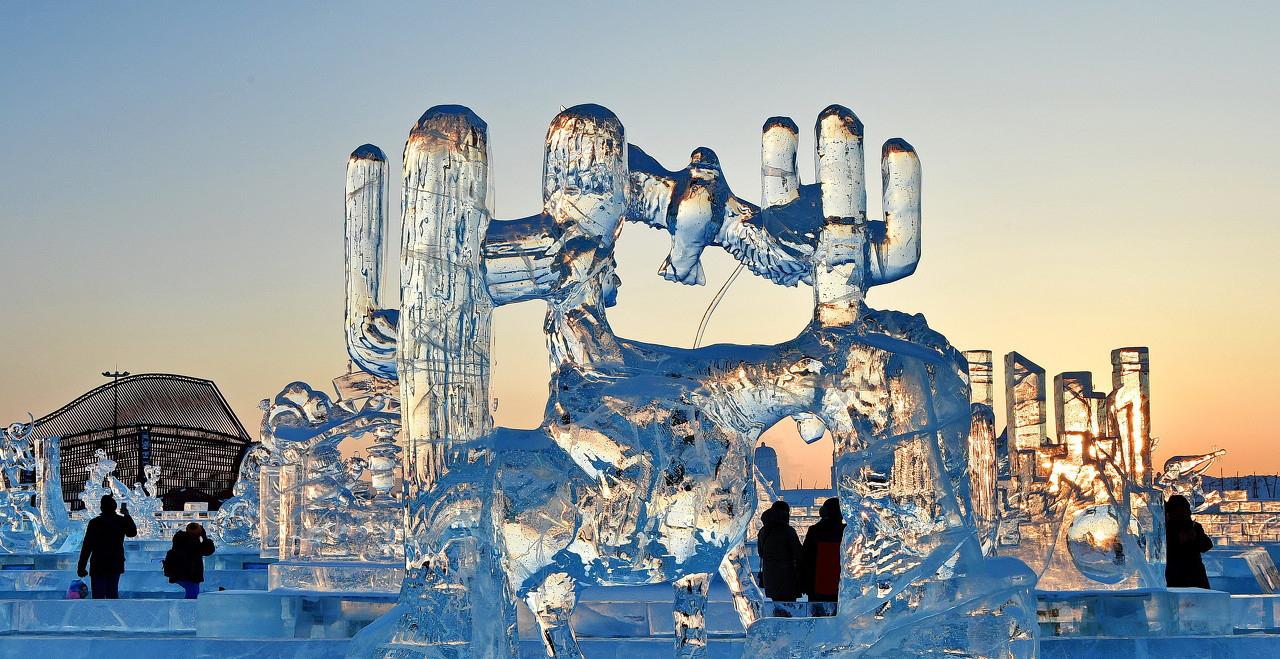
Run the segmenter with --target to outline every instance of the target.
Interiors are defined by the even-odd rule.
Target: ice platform
[[[1111,637],[1120,638],[1193,635],[1233,635],[1231,595],[1225,592],[1192,588],[1157,589],[1145,588],[1120,591],[1037,591],[1037,613],[1042,638],[1063,637]]]
[[[198,604],[195,630],[198,636],[208,638],[308,638],[348,639],[392,607],[399,594],[315,593],[310,594],[282,591],[228,591],[203,594],[194,602]]]
[[[268,588],[272,590],[283,589],[307,592],[350,592],[398,594],[404,577],[404,562],[382,563],[343,561],[290,561],[278,561],[268,566]]]
[[[1234,594],[1266,594],[1280,592],[1280,573],[1271,555],[1265,547],[1232,547],[1216,548],[1203,554],[1203,560],[1210,584],[1215,590],[1221,590]]]

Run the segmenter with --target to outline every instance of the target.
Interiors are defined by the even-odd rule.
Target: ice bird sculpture
[[[669,172],[627,141],[619,118],[601,106],[580,105],[557,114],[546,136],[541,212],[514,220],[491,220],[488,205],[487,125],[466,107],[441,105],[428,110],[411,130],[405,149],[397,371],[406,442],[406,577],[398,606],[354,638],[348,656],[492,657],[514,655],[514,598],[524,599],[534,614],[549,657],[581,657],[569,622],[580,587],[672,582],[676,656],[705,657],[704,609],[711,575],[717,569],[736,590],[752,656],[837,656],[861,653],[1011,656],[1026,648],[1035,630],[1030,573],[1014,559],[984,559],[969,507],[968,443],[971,411],[965,358],[918,316],[872,310],[863,303],[867,288],[909,275],[919,258],[920,172],[918,157],[906,141],[890,139],[882,150],[885,221],[867,220],[862,124],[849,109],[831,105],[817,120],[818,184],[801,186],[794,166],[799,132],[789,119],[773,118],[764,124],[761,207],[732,196],[713,151],[698,148],[686,170]],[[810,438],[828,429],[835,438],[837,488],[849,527],[843,545],[840,613],[826,619],[758,619],[749,573],[734,556],[756,507],[753,450],[758,434],[786,416],[796,417]],[[770,346],[717,345],[693,350],[630,341],[613,333],[606,314],[618,291],[613,249],[626,219],[669,230],[673,245],[660,274],[675,281],[701,284],[700,254],[718,244],[759,274],[781,284],[813,283],[814,320],[793,340]],[[546,301],[546,334],[553,369],[544,423],[535,430],[495,429],[489,414],[490,334],[493,307],[532,298]],[[376,277],[361,271],[347,310],[353,356],[367,371],[385,365],[393,324],[376,310]],[[348,200],[378,196],[348,176]],[[369,157],[368,176],[377,177],[379,159]]]

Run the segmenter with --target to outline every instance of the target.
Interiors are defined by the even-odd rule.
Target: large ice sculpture
[[[399,371],[406,437],[407,575],[398,606],[352,641],[349,657],[485,657],[511,654],[511,597],[522,597],[534,612],[550,656],[580,656],[569,622],[579,588],[591,584],[673,583],[677,656],[705,656],[703,614],[711,572],[717,571],[739,591],[738,609],[750,625],[748,651],[763,656],[808,656],[859,652],[1011,654],[1035,630],[1030,574],[1014,560],[984,559],[969,510],[968,433],[972,417],[964,358],[917,316],[870,310],[863,301],[867,287],[910,275],[919,257],[920,168],[912,147],[891,139],[881,151],[885,220],[866,219],[861,122],[846,108],[831,106],[818,118],[818,185],[800,185],[795,164],[799,132],[789,119],[773,118],[764,124],[761,208],[732,196],[713,151],[697,148],[687,169],[672,173],[626,142],[621,122],[605,108],[584,104],[559,113],[547,133],[541,213],[515,220],[490,220],[487,202],[487,135],[485,123],[463,106],[432,107],[413,128],[405,148]],[[808,438],[830,429],[836,440],[836,483],[849,524],[838,617],[806,620],[761,619],[738,546],[757,502],[752,450],[759,433],[787,415],[798,418]],[[755,272],[779,283],[812,282],[815,290],[814,320],[796,339],[774,346],[721,345],[689,350],[629,341],[612,333],[605,314],[618,290],[612,250],[624,220],[641,221],[670,231],[673,245],[660,274],[683,283],[701,283],[700,253],[719,244]],[[491,306],[531,299],[547,301],[546,329],[553,370],[545,422],[536,430],[493,429],[487,409]]]
[[[1001,476],[1000,519],[996,553],[1021,559],[1036,572],[1039,590],[1078,590],[1163,585],[1158,566],[1164,561],[1161,499],[1152,482],[1147,349],[1123,348],[1112,351],[1113,389],[1109,395],[1094,391],[1090,372],[1065,372],[1054,377],[1055,431],[1051,438],[1045,434],[1045,370],[1016,352],[1005,356],[1008,423],[1005,436],[1008,470]]]

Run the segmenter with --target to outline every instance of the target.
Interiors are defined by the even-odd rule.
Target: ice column
[[[492,452],[477,445],[492,429],[489,404],[491,302],[481,268],[482,242],[490,217],[487,205],[487,126],[478,116],[462,106],[437,106],[429,109],[412,129],[404,153],[400,347],[398,362],[403,427],[408,440],[404,457],[406,489],[406,576],[398,606],[386,616],[396,625],[389,645],[383,644],[374,652],[384,658],[417,655],[438,656],[426,647],[448,647],[452,657],[502,655],[501,625],[493,625],[493,617],[503,610],[494,592],[492,546],[485,540],[490,532],[481,528]]]
[[[863,124],[850,109],[833,104],[820,113],[816,124],[817,144],[817,177],[820,183],[823,224],[814,258],[814,290],[817,320],[823,326],[849,325],[857,319],[866,292],[868,251],[866,229],[866,200],[863,143]]]
[[[1130,482],[1146,487],[1152,486],[1151,454],[1152,450],[1150,430],[1150,394],[1148,349],[1144,347],[1117,348],[1111,352],[1113,390],[1109,402],[1110,425],[1119,439],[1119,458]]]
[[[1006,432],[1011,479],[1011,498],[1017,498],[1026,491],[1026,486],[1037,478],[1037,453],[1044,441],[1047,421],[1045,382],[1045,369],[1015,351],[1005,355],[1006,420],[1007,428]]]
[[[995,435],[995,423],[993,411],[992,354],[991,350],[970,350],[963,353],[968,364],[970,387],[971,417],[968,457],[972,514],[979,531],[979,538],[988,553],[993,547],[995,530],[998,523],[998,512],[996,500],[997,474]]]
[[[386,204],[387,170],[386,157],[380,149],[370,143],[357,148],[348,159],[346,179],[345,240],[347,270],[346,277],[346,339],[349,356],[361,369],[379,377],[392,379],[396,378],[396,312],[379,309]]]

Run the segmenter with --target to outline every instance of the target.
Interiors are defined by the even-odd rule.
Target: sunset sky
[[[1104,3],[865,4],[597,2],[550,7],[371,3],[7,3],[0,7],[0,139],[0,422],[43,415],[103,381],[102,370],[179,373],[215,380],[252,433],[260,423],[257,403],[296,379],[321,387],[347,370],[343,339],[343,175],[347,153],[366,141],[385,149],[398,187],[399,158],[409,127],[429,105],[466,104],[489,123],[497,218],[520,217],[538,210],[543,137],[549,120],[562,106],[598,102],[618,114],[630,140],[674,170],[701,144],[716,149],[735,194],[759,199],[759,127],[771,115],[790,115],[801,127],[801,178],[812,182],[813,120],[831,102],[849,106],[866,125],[869,156],[889,137],[904,137],[917,148],[924,168],[923,259],[914,277],[870,291],[871,306],[923,314],[960,349],[1018,350],[1053,373],[1090,369],[1105,387],[1112,347],[1150,346],[1157,465],[1170,455],[1227,448],[1226,473],[1280,473],[1271,378],[1279,370],[1280,202],[1280,10],[1270,4],[1169,2],[1148,8]],[[623,285],[609,317],[619,335],[660,343],[691,346],[700,316],[736,263],[719,249],[704,256],[708,286],[685,288],[655,275],[670,243],[665,233],[629,224],[617,252]],[[496,312],[494,392],[502,425],[531,427],[540,421],[548,376],[540,303],[523,303]],[[809,319],[812,292],[742,275],[712,318],[706,342],[771,343],[793,337]],[[780,428],[765,439],[780,449],[786,483],[826,484],[831,444],[807,446]],[[395,304],[399,191],[392,187],[393,218],[387,304]],[[879,216],[878,166],[868,161],[870,214]]]

